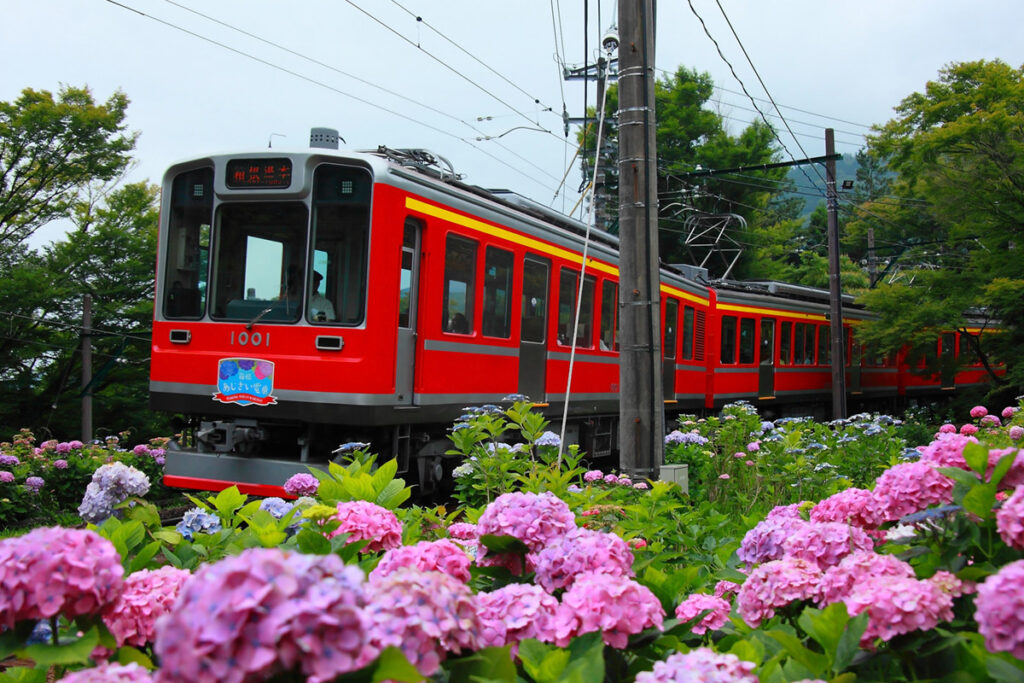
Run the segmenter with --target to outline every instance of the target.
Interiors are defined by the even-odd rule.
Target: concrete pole
[[[654,0],[619,0],[619,207],[620,269],[619,302],[620,368],[620,470],[639,478],[657,478],[663,460],[664,410],[661,368],[660,289],[657,223],[658,218],[655,109]]]
[[[843,332],[840,269],[839,235],[837,209],[838,201],[836,189],[835,160],[827,160],[826,165],[828,250],[830,295],[830,322],[833,419],[846,418],[845,357],[844,336]],[[825,130],[826,156],[835,154],[834,139],[834,130],[830,128]]]
[[[82,341],[81,353],[82,359],[82,374],[81,383],[83,392],[81,402],[81,440],[87,444],[91,442],[93,437],[93,425],[92,396],[90,384],[92,380],[92,374],[91,363],[92,359],[91,338],[92,312],[92,302],[90,293],[83,296],[83,316],[81,337]]]

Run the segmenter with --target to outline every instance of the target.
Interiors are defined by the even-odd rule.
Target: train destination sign
[[[291,185],[292,169],[292,161],[287,158],[274,158],[270,159],[231,159],[226,166],[226,186],[232,189],[287,188]]]

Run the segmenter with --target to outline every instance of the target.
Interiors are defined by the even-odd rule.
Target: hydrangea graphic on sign
[[[249,358],[222,358],[218,363],[217,392],[213,394],[213,399],[222,403],[234,403],[240,405],[271,405],[277,403],[276,397],[272,395],[274,374],[274,362]]]

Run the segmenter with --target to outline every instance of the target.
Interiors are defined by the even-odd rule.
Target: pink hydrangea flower
[[[976,593],[976,583],[969,581],[963,581],[950,572],[943,570],[939,570],[931,577],[926,579],[944,592],[955,598],[965,595]]]
[[[722,473],[717,477],[721,480],[727,480],[731,478],[731,476],[727,473]]]
[[[371,645],[378,652],[389,646],[397,646],[422,675],[430,676],[438,671],[447,654],[476,649],[481,628],[472,592],[465,584],[443,573],[422,571],[412,568],[403,568],[367,585],[367,599],[374,609],[368,610],[371,621]]]
[[[550,492],[536,493],[513,492],[503,494],[489,504],[477,522],[479,535],[498,535],[511,536],[523,542],[532,553],[537,553],[576,528],[575,516],[566,503]],[[477,562],[482,566],[507,565],[511,559],[507,557],[497,556],[492,552],[481,546]],[[509,567],[514,571],[522,571],[514,567]]]
[[[618,481],[618,477],[613,472],[604,476],[603,481],[608,484],[616,484]]]
[[[118,646],[128,645],[142,647],[154,641],[156,620],[171,609],[177,599],[183,585],[192,576],[188,571],[166,566],[155,570],[144,569],[128,576],[124,582],[124,588],[118,598],[103,611],[103,620],[117,641]]]
[[[589,483],[601,480],[603,480],[604,476],[603,472],[600,470],[590,470],[583,475],[584,481]]]
[[[682,621],[689,621],[706,610],[712,611],[704,617],[693,626],[691,630],[694,634],[702,635],[709,630],[713,631],[717,630],[727,623],[731,607],[728,601],[720,597],[705,594],[693,593],[675,608],[675,616]]]
[[[754,441],[747,444],[747,451],[751,452],[755,452],[760,450],[760,441]]]
[[[869,623],[861,639],[861,647],[871,648],[876,637],[887,642],[896,636],[918,630],[930,630],[939,623],[953,619],[952,603],[954,598],[934,583],[914,578],[888,575],[865,577],[853,586],[851,590],[843,599],[850,616],[855,616],[865,611],[869,612]]]
[[[68,461],[65,459],[57,459],[53,461],[53,467],[56,469],[67,469],[69,465]]]
[[[753,663],[741,660],[734,654],[719,654],[708,648],[701,647],[686,653],[674,653],[664,661],[655,663],[652,672],[640,672],[635,679],[636,683],[758,683],[758,677],[751,672],[756,667]]]
[[[748,625],[755,628],[775,615],[775,610],[786,606],[795,601],[806,600],[815,597],[817,593],[817,587],[822,575],[817,563],[797,557],[785,557],[761,565],[754,569],[742,585],[736,597],[736,606],[739,614]]]
[[[963,455],[963,451],[968,443],[979,443],[975,437],[962,435],[954,433],[941,433],[929,444],[918,449],[921,454],[920,461],[930,463],[937,467],[956,467],[965,470],[969,469]]]
[[[556,645],[564,648],[572,638],[585,633],[600,631],[604,642],[609,646],[622,649],[627,645],[629,636],[650,628],[663,628],[664,612],[659,601],[649,589],[633,580],[625,577],[587,572],[580,575],[562,597],[562,602],[556,617]]]
[[[724,580],[719,580],[714,587],[714,597],[724,598],[731,595],[735,595],[740,588],[740,584],[732,581]]]
[[[15,481],[15,477],[13,473],[9,471],[5,470],[0,470],[0,483],[11,483]]]
[[[1012,440],[1017,441],[1024,437],[1024,427],[1018,425],[1010,426],[1009,435]]]
[[[128,664],[104,663],[94,668],[79,670],[67,674],[60,679],[61,683],[150,683],[154,680],[150,672],[139,664],[133,662]]]
[[[1007,652],[1019,659],[1024,659],[1024,591],[1019,590],[1024,583],[1024,560],[1019,560],[1004,566],[978,586],[975,602],[975,619],[978,624],[978,631],[985,639],[986,648],[991,652]]]
[[[1013,406],[1006,406],[1001,412],[1002,418],[1007,420],[1012,419],[1013,415],[1018,411],[1018,408]]]
[[[448,528],[448,534],[450,538],[456,539],[462,541],[476,541],[478,537],[478,530],[475,524],[463,522],[457,522],[452,524]]]
[[[981,405],[973,407],[970,411],[970,416],[975,419],[981,418],[988,415],[987,408]]]
[[[929,463],[919,461],[895,465],[884,472],[876,481],[874,493],[884,520],[894,521],[906,515],[923,510],[932,505],[952,503],[953,482]]]
[[[361,553],[367,553],[401,547],[402,528],[397,516],[388,509],[367,501],[347,501],[337,503],[337,514],[329,519],[340,521],[340,525],[327,536],[330,538],[345,533],[349,534],[345,543],[367,540],[371,542],[362,548]]]
[[[970,423],[966,423],[961,426],[960,430],[960,434],[967,436],[975,435],[978,431],[978,427],[975,425]]]
[[[363,572],[355,566],[346,566],[337,555],[306,555],[279,549],[254,548],[213,563],[202,565],[182,588],[178,599],[168,613],[157,620],[154,651],[162,663],[155,679],[160,683],[237,683],[260,679],[301,666],[304,673],[325,681],[366,664],[378,654],[368,648],[368,633],[361,609],[364,604]],[[319,678],[326,669],[334,672],[330,678]]]
[[[942,425],[939,429],[939,434],[950,433],[956,433],[957,429],[955,425],[950,423],[947,423]]]
[[[649,488],[648,484],[645,482],[640,481],[642,482],[633,483],[633,488],[637,490],[648,490]]]
[[[537,583],[550,593],[571,586],[576,577],[586,572],[591,572],[630,577],[634,575],[632,565],[634,558],[628,543],[615,534],[582,528],[573,530],[535,555],[533,561]]]
[[[370,580],[380,579],[404,567],[412,567],[425,571],[439,571],[467,584],[470,579],[470,558],[459,546],[446,538],[434,541],[422,541],[414,545],[395,548],[386,551],[375,569],[370,572]]]
[[[780,512],[773,518],[769,516],[746,533],[737,552],[738,558],[749,566],[780,559],[784,554],[783,542],[798,529],[810,523],[796,517],[790,516],[785,512]]]
[[[0,625],[12,629],[17,621],[46,619],[58,614],[68,617],[97,614],[116,599],[123,586],[123,569],[120,558],[112,543],[90,530],[54,527],[35,529],[24,535],[0,540]]]
[[[489,592],[481,592],[476,595],[477,614],[480,621],[480,647],[500,647],[511,644],[515,646],[524,639],[531,638],[550,643],[555,641],[555,618],[559,608],[559,601],[539,586],[531,584],[510,584]]]
[[[1001,421],[999,417],[995,415],[988,415],[981,418],[980,423],[981,425],[991,427],[998,427],[1002,425]]]
[[[817,503],[811,510],[809,515],[811,522],[840,522],[854,525],[866,530],[875,529],[882,523],[882,516],[877,506],[877,502],[871,491],[852,487],[843,490]]]
[[[844,557],[857,550],[871,550],[874,546],[872,539],[860,528],[840,522],[810,522],[796,529],[783,543],[783,551],[785,555],[802,558],[815,563],[823,570],[835,565]]]
[[[298,473],[293,475],[284,483],[283,488],[286,493],[292,496],[298,497],[307,496],[315,496],[319,486],[319,480],[313,475],[309,473]]]
[[[855,586],[872,576],[892,576],[910,578],[915,578],[914,570],[909,564],[892,555],[882,555],[870,550],[858,550],[844,557],[838,564],[827,569],[821,579],[815,600],[821,606],[841,601],[852,591]]]
[[[1004,502],[996,514],[996,525],[1000,536],[1007,545],[1018,550],[1024,550],[1024,486],[1018,486],[1010,497]]]

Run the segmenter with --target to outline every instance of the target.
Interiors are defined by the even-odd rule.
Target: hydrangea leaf
[[[528,546],[522,541],[512,536],[488,534],[480,535],[480,543],[490,551],[497,553],[509,553],[526,554],[529,550]]]
[[[25,648],[21,653],[25,657],[32,660],[39,666],[47,667],[57,665],[81,664],[87,662],[92,652],[97,646],[100,640],[98,628],[92,627],[79,638],[69,643],[57,645],[32,645]]]

